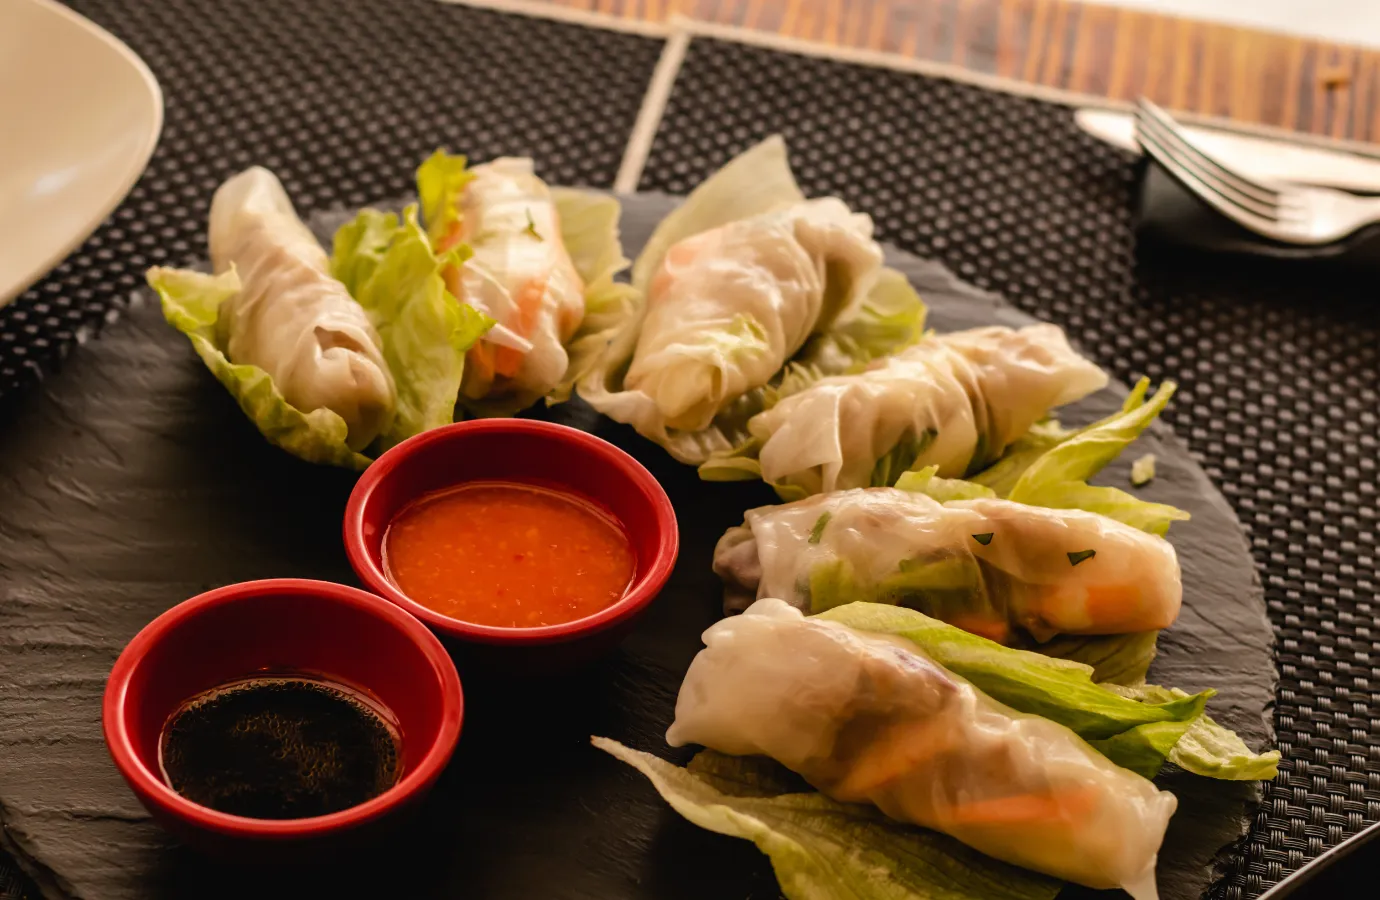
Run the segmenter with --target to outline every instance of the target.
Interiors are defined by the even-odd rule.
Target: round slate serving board
[[[269,873],[206,861],[174,845],[146,816],[111,765],[100,736],[100,695],[119,649],[147,622],[181,600],[214,586],[262,577],[299,576],[355,583],[339,539],[341,516],[354,474],[302,463],[265,443],[147,296],[72,359],[60,376],[0,409],[0,801],[1,837],[49,896],[99,900],[292,896],[603,900],[769,900],[780,895],[767,863],[750,844],[700,831],[667,808],[640,775],[587,745],[594,733],[683,761],[663,743],[681,676],[720,612],[721,586],[709,567],[714,543],[748,508],[775,500],[762,484],[709,484],[625,427],[602,418],[578,401],[535,414],[586,429],[626,448],[662,482],[677,509],[682,535],[681,557],[670,582],[633,635],[611,657],[572,677],[526,683],[462,670],[469,708],[457,756],[417,821],[373,854],[358,854],[307,870]],[[1257,747],[1266,746],[1276,677],[1259,583],[1236,517],[1180,442],[1157,424],[1126,457],[1154,451],[1159,474],[1142,495],[1188,508],[1195,518],[1171,530],[1184,569],[1185,603],[1179,622],[1162,636],[1151,679],[1188,690],[1218,688],[1209,713]],[[1257,788],[1168,773],[1160,781],[1181,800],[1160,858],[1161,893],[1166,900],[1197,899],[1212,881],[1215,852],[1246,831]],[[935,263],[889,253],[929,302],[931,325],[941,331],[992,323],[1022,325],[1032,321],[993,296],[968,288]],[[624,241],[633,256],[675,200],[649,195],[625,198]],[[1115,410],[1126,388],[1116,385],[1064,412],[1067,422],[1086,422]],[[1127,459],[1103,474],[1104,482],[1126,485]],[[319,233],[340,218],[322,217]]]

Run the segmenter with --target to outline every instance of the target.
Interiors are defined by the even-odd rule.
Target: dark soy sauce
[[[208,690],[186,701],[170,715],[160,737],[159,758],[164,781],[185,799],[222,812],[259,819],[293,819],[324,815],[366,802],[394,785],[400,777],[400,735],[391,714],[375,702],[350,688],[309,676],[285,675],[247,678]]]

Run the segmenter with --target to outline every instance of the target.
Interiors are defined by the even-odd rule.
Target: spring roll
[[[939,502],[927,496],[891,488],[867,488],[816,495],[803,500],[747,511],[743,525],[729,530],[715,548],[714,569],[726,582],[725,607],[736,612],[758,598],[777,597],[806,612],[819,612],[847,602],[866,601],[905,606],[1001,643],[1015,643],[1026,635],[1043,642],[1057,635],[1105,635],[1166,629],[1177,618],[1182,598],[1179,563],[1173,547],[1166,540],[1100,515],[1079,510],[1042,508],[996,499]]]
[[[324,408],[339,414],[348,427],[347,447],[359,452],[387,427],[395,411],[395,386],[383,355],[380,338],[364,310],[332,275],[325,251],[297,215],[280,181],[267,169],[253,167],[227,181],[215,192],[210,213],[209,251],[216,274],[236,269],[242,288],[222,305],[217,323],[218,342],[232,363],[254,365],[268,373],[286,402],[305,413]]]
[[[456,203],[458,216],[433,242],[438,253],[467,243],[474,254],[463,266],[446,271],[448,287],[453,294],[493,319],[495,324],[469,352],[461,393],[474,402],[514,397],[519,408],[549,393],[564,377],[569,361],[566,345],[579,328],[585,314],[585,286],[564,243],[557,207],[550,188],[534,174],[532,159],[501,158],[469,170],[473,177],[466,181]]]
[[[838,623],[808,618],[782,600],[760,599],[742,616],[724,620],[709,629],[682,686],[667,739],[672,745],[699,744],[732,755],[764,755],[776,759],[836,801],[871,803],[892,818],[943,832],[995,858],[1094,888],[1123,888],[1137,900],[1155,899],[1155,862],[1177,799],[1140,776],[1115,765],[1062,725],[1005,707],[933,661],[904,639],[858,632]]]
[[[798,496],[849,488],[892,485],[904,471],[937,464],[940,477],[960,477],[987,467],[1053,408],[1078,400],[1104,387],[1109,380],[1101,369],[1075,352],[1058,326],[1042,324],[1019,328],[989,327],[931,336],[896,355],[878,360],[861,373],[825,378],[785,398],[748,422],[763,480]]]

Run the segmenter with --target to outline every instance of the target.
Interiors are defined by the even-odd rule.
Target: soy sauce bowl
[[[159,823],[192,847],[244,862],[275,863],[314,858],[372,839],[397,824],[431,788],[452,756],[463,721],[463,692],[454,665],[440,642],[419,621],[377,596],[343,585],[299,579],[274,579],[230,585],[186,600],[155,619],[134,637],[118,658],[106,687],[102,712],[104,735],[114,763],[142,804]],[[396,784],[363,803],[329,814],[299,819],[258,819],[225,813],[200,805],[175,792],[160,775],[159,744],[166,721],[187,699],[240,678],[287,673],[312,676],[364,693],[390,712],[400,733],[401,773]]]
[[[674,511],[664,489],[646,469],[624,451],[586,432],[548,422],[514,419],[485,419],[458,423],[424,432],[388,450],[365,471],[354,488],[345,511],[343,536],[350,563],[365,586],[428,624],[465,663],[536,676],[569,669],[590,661],[616,646],[664,586],[678,555],[678,530]],[[383,545],[389,524],[408,503],[433,492],[481,481],[530,484],[573,495],[597,506],[621,523],[637,560],[632,579],[619,600],[595,613],[567,623],[532,627],[504,627],[471,623],[450,617],[412,600],[389,579],[383,561]]]

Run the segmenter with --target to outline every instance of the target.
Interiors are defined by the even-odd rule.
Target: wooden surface
[[[662,21],[676,15],[831,45],[863,49],[940,62],[1021,81],[1122,100],[1144,95],[1169,108],[1337,138],[1380,143],[1380,51],[1244,28],[1065,0],[540,0],[545,3],[632,19]]]

